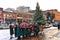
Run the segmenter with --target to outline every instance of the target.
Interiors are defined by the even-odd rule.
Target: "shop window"
[[[0,11],[0,15],[2,12],[3,11]]]
[[[23,16],[19,14],[19,15],[16,16],[21,17]]]

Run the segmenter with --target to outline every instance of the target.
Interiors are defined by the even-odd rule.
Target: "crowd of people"
[[[10,22],[9,27],[10,27],[10,39],[12,39],[13,38],[13,34],[15,34],[15,37],[18,37],[18,39],[20,39],[20,36],[22,33],[21,32],[26,30],[27,31],[28,30],[29,31],[31,29],[33,31],[34,30],[34,23],[30,23],[30,22],[26,23],[24,20],[22,23],[19,24],[19,23],[17,23],[15,25],[12,22]],[[38,24],[36,23],[36,26],[38,26]],[[26,32],[23,33],[26,34]],[[38,28],[38,27],[37,27]],[[14,29],[14,30],[13,30]],[[15,32],[14,31],[15,31]]]

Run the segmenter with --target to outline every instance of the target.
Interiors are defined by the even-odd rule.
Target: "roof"
[[[37,12],[35,10],[30,10],[29,12],[33,13]]]
[[[7,14],[8,12],[9,14],[13,13],[16,14],[14,12],[10,12],[4,11],[2,12]]]
[[[55,15],[55,16],[54,20],[59,21],[60,21],[60,12],[54,10],[53,12]]]

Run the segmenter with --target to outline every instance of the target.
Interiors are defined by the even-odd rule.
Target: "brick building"
[[[18,22],[21,21],[25,20],[26,21],[31,21],[33,18],[33,13],[30,12],[30,8],[28,7],[23,6],[19,6],[19,8],[18,6],[16,10],[17,12],[17,18]]]
[[[25,21],[29,21],[33,20],[33,13],[29,12],[17,12],[16,16],[17,14],[17,18],[16,18],[18,22],[21,22],[25,20]]]
[[[7,23],[11,22],[15,22],[16,20],[16,13],[10,12],[3,11],[5,12],[3,12],[4,14],[4,21]]]
[[[14,8],[8,8],[5,10],[3,10],[3,16],[4,22],[8,23],[11,22],[22,22],[22,20],[30,21],[33,20],[33,13],[29,12],[30,11],[24,12],[20,12],[17,10],[12,9]]]
[[[3,8],[0,8],[0,23],[3,23],[4,21],[3,10]]]
[[[53,10],[54,15],[55,13],[55,18],[54,19],[55,21],[59,21],[60,23],[60,12],[56,10]]]
[[[43,14],[46,19],[47,17],[46,16],[48,12],[51,13],[55,14],[55,16],[53,20],[55,21],[53,22],[59,22],[60,20],[60,12],[55,9],[50,10],[42,11]]]

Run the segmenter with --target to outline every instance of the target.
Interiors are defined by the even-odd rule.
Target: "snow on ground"
[[[10,34],[9,29],[2,29],[4,30],[0,30],[0,40],[10,40]],[[14,38],[11,40],[16,40]],[[14,36],[13,35],[13,37],[14,37]]]
[[[0,30],[0,40],[9,40],[10,36],[9,33],[10,35],[9,30],[10,29],[3,29],[5,30]]]
[[[52,27],[50,28],[44,29],[45,36],[46,40],[60,40],[60,29],[59,31],[57,27]]]
[[[16,40],[17,38],[16,39],[13,33],[13,39],[10,39],[10,30],[8,29],[1,29],[0,32],[0,40]]]
[[[57,27],[52,27],[50,28],[44,29],[44,33],[45,33],[46,40],[60,40],[60,30],[57,29]],[[10,40],[10,32],[9,31],[11,30],[7,29],[2,29],[4,30],[0,30],[0,40]],[[11,40],[15,40],[15,37],[13,35],[14,38]]]

